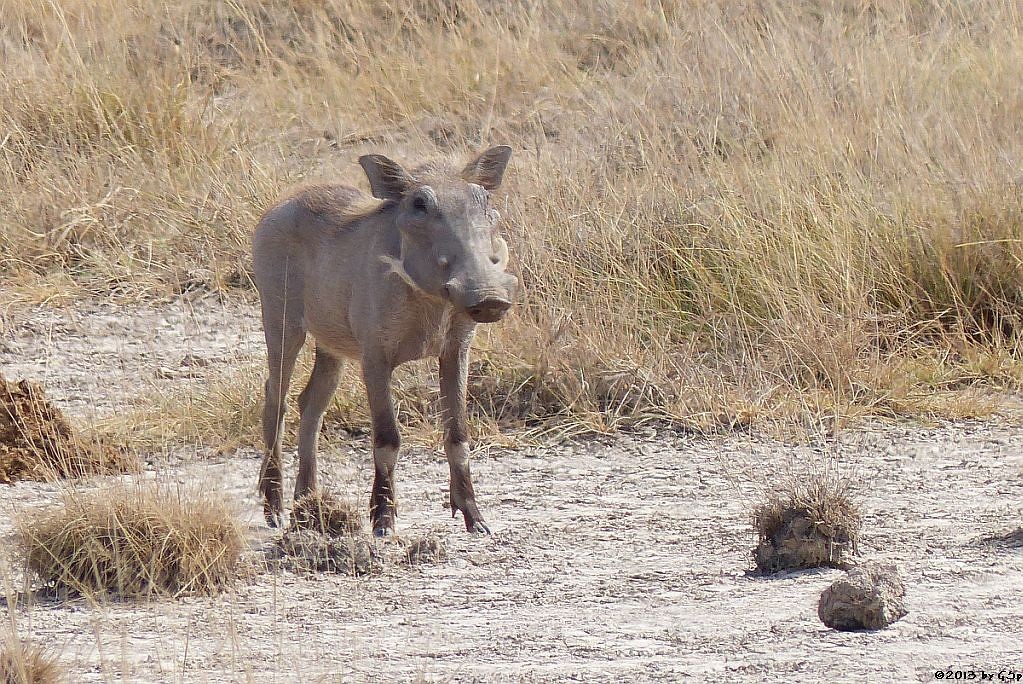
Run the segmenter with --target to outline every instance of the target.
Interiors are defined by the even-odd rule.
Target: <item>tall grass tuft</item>
[[[63,671],[58,662],[41,647],[15,638],[9,638],[0,645],[0,684],[57,684],[64,681]]]
[[[25,513],[17,522],[16,545],[29,571],[45,588],[90,597],[146,598],[211,593],[221,590],[235,578],[240,555],[245,546],[240,525],[230,507],[216,498],[172,491],[148,485],[117,485],[89,494],[68,492],[61,507],[50,511]]]

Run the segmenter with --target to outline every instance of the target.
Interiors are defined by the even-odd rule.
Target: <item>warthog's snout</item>
[[[478,323],[490,323],[498,321],[502,319],[512,305],[512,302],[502,298],[490,297],[473,306],[468,307],[466,311],[471,318]]]
[[[477,323],[492,323],[501,320],[512,307],[518,284],[517,278],[511,274],[500,273],[489,277],[491,281],[486,285],[479,285],[474,282],[467,288],[460,279],[452,279],[443,287],[443,295],[458,309],[464,312]]]

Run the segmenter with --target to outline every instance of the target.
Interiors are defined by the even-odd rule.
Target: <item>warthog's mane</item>
[[[409,170],[409,174],[421,182],[425,184],[449,182],[459,177],[459,173],[457,168],[451,160],[445,159],[436,159],[421,164],[414,167]]]
[[[308,185],[297,188],[278,204],[267,210],[268,212],[284,204],[293,203],[311,214],[318,216],[330,222],[340,231],[345,231],[355,223],[385,210],[389,203],[370,196],[351,186],[341,185]]]

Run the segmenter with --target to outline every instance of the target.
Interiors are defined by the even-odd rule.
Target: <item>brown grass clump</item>
[[[792,484],[784,491],[776,493],[754,510],[753,521],[758,537],[758,545],[752,550],[757,571],[767,574],[783,571],[821,567],[845,567],[848,556],[856,552],[861,523],[861,516],[851,496],[848,483],[832,476],[814,473],[804,481]]]
[[[374,542],[364,535],[354,535],[332,536],[308,529],[292,529],[286,531],[282,537],[270,551],[267,557],[271,564],[297,572],[329,572],[360,576],[370,574],[380,568],[380,556]]]
[[[358,507],[339,499],[331,493],[320,490],[307,495],[294,502],[290,527],[296,530],[304,529],[331,536],[352,536],[362,532],[362,520]]]
[[[41,647],[16,639],[9,639],[6,643],[0,644],[0,684],[56,684],[63,681],[62,671],[57,661],[48,655]]]
[[[446,547],[441,536],[435,533],[429,533],[421,537],[407,540],[401,540],[402,554],[398,561],[413,566],[417,565],[437,563],[447,557]]]
[[[85,439],[76,434],[64,414],[47,400],[40,385],[28,381],[12,382],[0,376],[0,483],[11,483],[20,479],[35,479],[48,480],[60,477],[76,477],[105,472],[124,472],[136,466],[135,460],[107,445]]]
[[[17,527],[17,544],[28,568],[46,587],[79,595],[106,595],[135,598],[192,593],[212,593],[224,587],[234,578],[245,541],[233,511],[217,498],[172,492],[152,486],[117,486],[88,494],[68,494],[61,509],[24,514]]]

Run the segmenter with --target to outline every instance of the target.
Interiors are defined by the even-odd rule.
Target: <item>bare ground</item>
[[[448,560],[411,569],[392,567],[367,578],[265,572],[258,561],[274,534],[263,526],[254,489],[259,454],[253,449],[202,459],[187,448],[153,456],[144,477],[198,483],[237,504],[251,527],[255,574],[222,596],[140,604],[47,601],[24,594],[17,567],[0,572],[8,599],[0,610],[25,635],[59,652],[74,681],[551,681],[630,681],[725,678],[731,681],[932,680],[936,668],[1023,669],[1023,547],[1011,534],[1023,523],[1023,429],[994,423],[935,426],[871,426],[824,443],[798,446],[739,436],[709,440],[668,431],[540,448],[479,451],[474,466],[482,506],[495,535],[471,538],[445,508],[447,467],[437,449],[409,449],[399,465],[400,535],[436,529],[448,546]],[[112,414],[136,393],[197,386],[218,369],[262,354],[256,309],[201,299],[154,308],[123,308],[101,304],[9,314],[0,343],[2,373],[42,381],[53,399],[82,423]],[[861,556],[897,564],[907,581],[909,616],[878,633],[840,633],[825,629],[816,616],[817,597],[841,572],[829,569],[762,579],[747,575],[753,538],[748,516],[761,484],[776,473],[830,467],[861,479],[865,525]],[[371,467],[365,442],[334,438],[324,444],[321,470],[331,487],[362,505],[368,500]],[[0,535],[11,531],[13,516],[57,500],[60,484],[23,483],[2,489]]]

